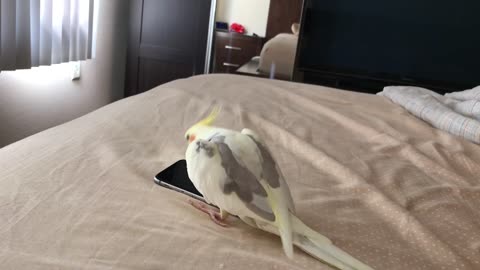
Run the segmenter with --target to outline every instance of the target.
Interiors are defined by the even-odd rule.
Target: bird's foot
[[[224,221],[226,217],[222,217],[221,213],[216,209],[212,207],[205,203],[194,200],[189,200],[188,202],[194,207],[199,210],[209,215],[213,222],[220,226],[224,227],[228,227],[228,224]]]

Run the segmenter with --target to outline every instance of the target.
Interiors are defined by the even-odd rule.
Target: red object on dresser
[[[236,23],[232,23],[230,27],[231,31],[236,32],[242,34],[246,33],[245,32],[245,27],[240,24]]]

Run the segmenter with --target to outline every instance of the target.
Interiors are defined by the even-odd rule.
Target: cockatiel
[[[190,179],[208,203],[215,205],[221,210],[214,209],[203,203],[191,201],[192,205],[209,215],[215,223],[226,227],[225,219],[230,214],[235,215],[249,225],[280,236],[285,254],[291,259],[293,255],[293,244],[314,257],[340,269],[349,270],[371,270],[372,268],[359,261],[332,244],[329,239],[313,230],[303,223],[295,214],[295,209],[290,190],[272,156],[263,141],[252,130],[244,129],[240,132],[211,126],[220,109],[216,108],[208,117],[188,129],[184,137],[189,143],[186,153],[187,170]]]

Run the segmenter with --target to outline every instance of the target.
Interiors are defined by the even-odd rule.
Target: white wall
[[[64,64],[18,71],[0,73],[0,148],[6,145],[43,130],[73,119],[123,97],[126,54],[127,23],[129,0],[109,0],[99,2],[98,34],[96,45],[96,58],[81,63],[82,73],[80,81],[71,81],[69,65]]]
[[[270,0],[218,0],[217,5],[216,20],[226,22],[230,25],[235,22],[244,25],[247,31],[247,34],[251,35],[255,33],[261,37],[265,37],[270,3]]]

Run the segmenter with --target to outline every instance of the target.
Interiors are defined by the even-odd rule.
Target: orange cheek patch
[[[189,142],[193,142],[195,139],[196,138],[195,135],[191,134],[189,137]]]

